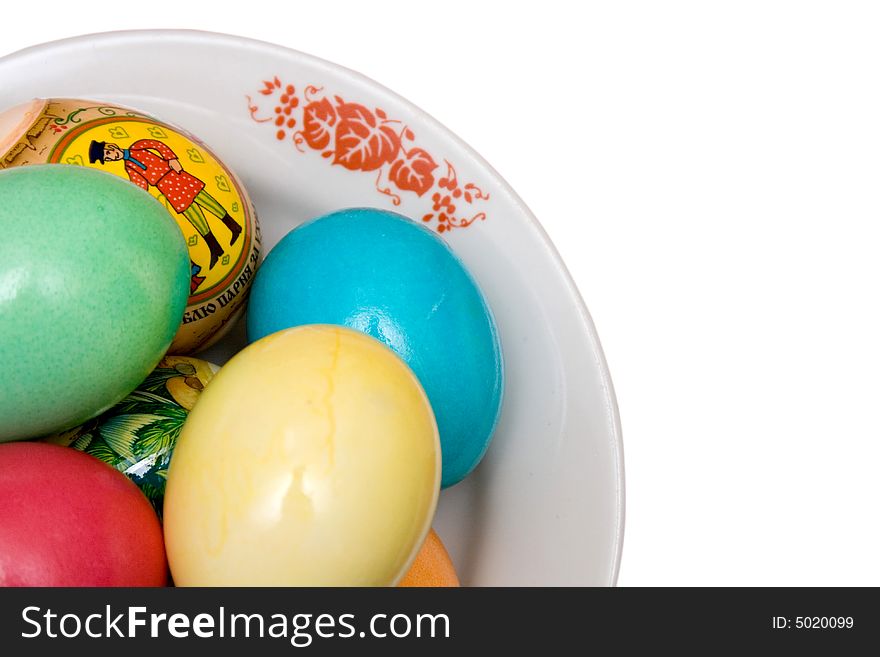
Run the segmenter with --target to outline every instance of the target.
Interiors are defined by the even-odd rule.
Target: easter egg
[[[270,253],[255,280],[248,316],[248,336],[252,341],[284,328],[313,323],[340,324],[365,332],[389,346],[413,369],[430,399],[439,429],[443,459],[442,486],[447,487],[463,479],[479,463],[489,444],[500,412],[503,385],[501,347],[492,314],[473,278],[443,240],[434,233],[398,214],[372,209],[352,209],[331,214],[305,224],[290,232]]]
[[[94,458],[74,450],[38,442],[0,443],[0,586],[164,586],[167,581],[167,567],[160,524],[151,506],[135,485],[119,472]]]
[[[460,583],[451,559],[437,533],[432,529],[418,553],[415,560],[407,573],[397,586],[403,587],[459,587]]]
[[[78,427],[44,438],[46,442],[72,447],[104,461],[130,478],[141,490],[161,517],[168,466],[173,451],[186,418],[206,385],[210,382],[218,368],[208,362],[185,356],[166,356],[134,391],[106,412]]]
[[[214,377],[186,422],[171,461],[164,505],[164,530],[171,573],[177,586],[336,586],[393,585],[403,575],[430,528],[439,490],[440,456],[436,425],[427,397],[410,369],[384,345],[361,333],[341,327],[309,326],[276,333],[252,344],[232,358]]]
[[[189,296],[185,313],[170,349],[171,353],[186,354],[207,347],[221,337],[245,307],[250,284],[260,258],[260,232],[253,206],[239,178],[202,142],[185,131],[136,110],[97,101],[66,99],[38,99],[0,113],[0,169],[51,162],[105,170],[146,190],[161,202],[183,232],[189,252]]]
[[[0,226],[6,227],[0,249],[0,442],[41,436],[77,425],[105,411],[132,391],[158,363],[173,339],[185,307],[188,290],[188,262],[186,245],[178,228],[159,203],[140,190],[110,174],[81,167],[41,166],[0,171]]]

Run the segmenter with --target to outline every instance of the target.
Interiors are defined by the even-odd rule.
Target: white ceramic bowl
[[[438,230],[450,244],[474,274],[496,315],[504,350],[506,373],[504,408],[493,444],[481,466],[464,482],[442,493],[435,526],[448,548],[465,585],[614,585],[617,576],[623,536],[624,486],[621,432],[611,381],[592,321],[565,267],[537,220],[512,190],[484,160],[430,116],[378,84],[354,72],[289,49],[235,37],[188,31],[138,31],[85,36],[30,48],[0,60],[0,111],[35,97],[91,98],[132,106],[183,127],[202,139],[241,176],[258,209],[266,251],[302,221],[345,206],[375,206],[401,212]],[[312,133],[304,134],[304,107],[311,101],[341,102],[363,105],[363,124],[389,127],[399,135],[409,159],[369,171],[353,170],[335,162],[333,134],[325,147],[314,121]],[[222,363],[245,343],[242,321],[219,345],[204,353],[207,359]],[[432,196],[450,192],[439,184],[454,177],[462,196],[449,199],[456,209],[442,222]],[[275,106],[291,84],[298,103],[277,127]],[[346,153],[348,163],[367,169],[380,160],[378,151],[368,148],[362,153]]]

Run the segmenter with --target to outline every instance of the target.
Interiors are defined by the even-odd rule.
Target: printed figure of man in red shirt
[[[146,191],[154,185],[177,212],[182,214],[205,241],[210,251],[209,269],[213,269],[218,260],[225,252],[212,231],[204,214],[205,210],[219,218],[231,233],[230,246],[235,243],[242,231],[241,227],[218,201],[205,190],[205,183],[184,170],[175,152],[163,142],[153,139],[143,139],[135,142],[126,150],[113,143],[92,141],[89,150],[89,163],[113,161],[124,161],[125,169],[131,181]],[[204,277],[198,275],[202,268],[192,262],[191,293],[204,281]]]

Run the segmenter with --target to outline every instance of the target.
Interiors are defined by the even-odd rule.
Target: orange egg
[[[456,587],[460,586],[459,580],[450,557],[436,532],[432,528],[410,569],[397,586],[404,587]]]

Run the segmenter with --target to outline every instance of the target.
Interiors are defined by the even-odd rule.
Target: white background
[[[278,43],[354,68],[401,94],[439,119],[493,164],[537,215],[562,253],[594,317],[616,386],[624,432],[627,479],[627,522],[620,585],[880,585],[880,476],[880,307],[877,293],[880,271],[880,17],[871,2],[542,2],[282,1],[110,3],[41,1],[13,20],[6,8],[0,29],[0,54],[61,37],[113,29],[194,28],[244,35]]]

